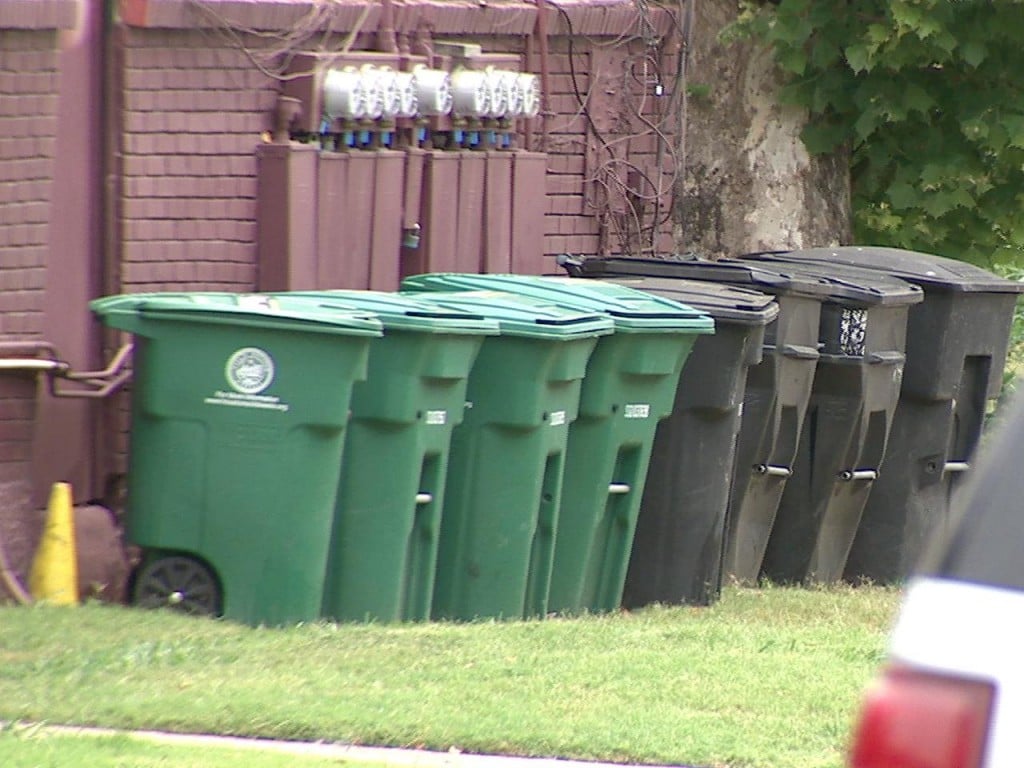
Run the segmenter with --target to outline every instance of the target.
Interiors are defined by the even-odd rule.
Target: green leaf
[[[951,193],[954,199],[955,205],[960,208],[971,209],[977,208],[977,200],[968,189],[961,187],[956,189]]]
[[[902,27],[904,32],[909,31],[917,31],[920,27],[925,17],[925,13],[914,4],[900,0],[892,0],[889,11],[899,27]]]
[[[979,197],[985,195],[995,187],[987,175],[980,175],[978,176],[970,176],[965,179],[972,188],[975,195]]]
[[[794,46],[803,44],[814,31],[804,19],[780,13],[776,18],[770,34],[775,41]]]
[[[819,37],[813,39],[810,52],[810,63],[821,71],[846,70],[846,61],[842,45],[835,45]],[[849,72],[844,72],[845,77],[849,77]]]
[[[905,210],[918,205],[920,200],[920,192],[910,184],[904,181],[899,182],[894,182],[889,188],[887,192],[887,196],[894,210]]]
[[[876,129],[882,120],[880,115],[876,112],[872,110],[866,110],[859,115],[854,125],[854,132],[857,138],[862,141],[866,140]]]
[[[1001,153],[1009,145],[1010,139],[1009,133],[1004,125],[1000,122],[993,122],[989,124],[989,132],[985,146],[991,151],[997,153]]]
[[[780,53],[776,56],[776,60],[779,65],[784,71],[797,75],[802,75],[806,70],[808,62],[808,56],[806,52],[803,48],[794,47]]]
[[[810,8],[812,0],[783,0],[784,11],[794,15],[798,15],[806,13]]]
[[[1008,146],[1024,148],[1024,115],[1017,114],[1003,117],[1000,121],[1000,125],[1005,129],[1008,137],[1007,142]]]
[[[807,123],[801,133],[801,137],[807,149],[810,154],[824,154],[834,151],[843,141],[844,133],[841,127],[819,122]]]
[[[779,103],[804,107],[809,107],[811,100],[812,86],[804,82],[797,81],[785,84],[781,86],[778,92]]]
[[[960,46],[960,56],[970,67],[977,68],[988,56],[988,47],[982,42],[974,40],[968,40]]]
[[[873,23],[867,26],[866,35],[867,40],[876,47],[890,39],[892,32],[890,28],[884,25],[877,23]]]
[[[952,172],[948,164],[928,163],[921,168],[919,179],[923,190],[933,190],[941,188],[946,181],[950,178]]]
[[[851,70],[856,73],[868,71],[872,68],[871,56],[866,45],[859,43],[846,47],[845,54],[847,63]]]
[[[1015,246],[1020,247],[1024,247],[1024,219],[1015,222],[1009,232],[1009,241]]]
[[[943,30],[931,38],[932,42],[942,51],[948,56],[954,52],[958,44],[956,37],[950,32]]]
[[[981,118],[971,118],[960,123],[961,130],[964,136],[970,140],[976,142],[985,140],[989,134],[989,123],[985,120]]]
[[[965,191],[960,188],[948,191],[937,191],[922,198],[921,207],[931,216],[937,218],[945,215],[958,208],[974,208],[976,204],[973,198]]]
[[[907,83],[903,93],[903,106],[908,112],[915,111],[925,114],[936,104],[932,97],[925,89],[918,85],[913,83]]]

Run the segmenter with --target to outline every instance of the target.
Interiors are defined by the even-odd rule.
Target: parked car
[[[933,542],[917,573],[910,579],[890,641],[887,661],[866,694],[849,753],[851,768],[1006,768],[1024,766],[1024,459],[1024,397],[1018,397],[989,436],[968,485],[955,501],[958,514],[948,533]]]

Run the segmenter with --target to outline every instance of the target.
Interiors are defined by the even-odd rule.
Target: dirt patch
[[[104,507],[98,506],[75,507],[74,512],[79,574],[80,596],[111,602],[120,602],[124,600],[129,567],[121,536],[111,512]]]

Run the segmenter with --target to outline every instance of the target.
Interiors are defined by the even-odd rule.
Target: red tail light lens
[[[990,683],[949,677],[893,666],[886,669],[866,695],[850,756],[851,768],[979,768],[982,763],[995,687]]]

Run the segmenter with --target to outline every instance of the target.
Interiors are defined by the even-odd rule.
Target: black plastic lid
[[[890,274],[926,288],[966,292],[1024,293],[1024,283],[1006,279],[973,264],[935,255],[895,248],[867,246],[845,246],[832,248],[820,248],[772,253],[768,255],[789,260],[823,262],[832,264],[840,263]],[[747,258],[758,258],[762,254],[754,254]]]
[[[601,278],[601,282],[611,282],[682,303],[706,313],[715,319],[716,323],[722,322],[739,325],[764,326],[776,318],[779,312],[779,307],[773,296],[761,292],[713,282],[683,279],[635,276]]]
[[[771,268],[796,270],[799,274],[828,281],[832,288],[829,299],[866,306],[893,305],[907,305],[919,303],[924,299],[921,287],[886,272],[860,267],[832,260],[796,259],[791,252],[779,254],[772,253],[754,254],[742,258],[741,262],[762,264]]]
[[[776,295],[795,295],[810,296],[822,299],[831,295],[835,287],[827,280],[808,274],[794,266],[780,262],[777,266],[733,259],[713,260],[690,258],[645,259],[624,257],[585,258],[575,269],[584,277],[642,276],[707,281],[743,287]]]

